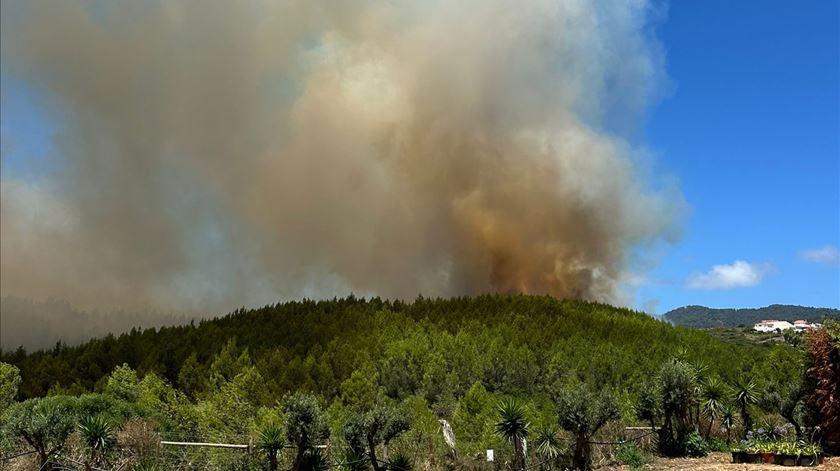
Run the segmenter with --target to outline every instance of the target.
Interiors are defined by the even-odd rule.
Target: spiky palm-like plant
[[[731,430],[735,424],[735,411],[733,407],[728,404],[724,404],[720,411],[719,416],[720,423],[722,427],[726,432],[726,436],[727,444],[731,443]]]
[[[701,392],[702,411],[709,420],[706,437],[709,438],[714,423],[719,417],[724,406],[724,402],[727,395],[726,385],[717,378],[715,376],[703,384]]]
[[[278,458],[285,444],[284,436],[285,432],[283,428],[279,424],[271,422],[260,429],[258,434],[259,444],[259,448],[265,451],[269,462],[269,471],[277,471],[278,467]]]
[[[535,440],[536,452],[543,462],[543,468],[552,469],[555,462],[560,455],[561,450],[561,446],[559,438],[559,432],[556,426],[544,426],[537,432]]]
[[[392,458],[388,464],[388,471],[410,471],[413,469],[413,465],[409,457],[403,454],[398,454]]]
[[[108,452],[112,450],[116,442],[112,428],[108,422],[101,416],[86,416],[80,419],[78,427],[82,441],[87,448],[87,458],[85,463],[85,467],[88,471],[92,469],[93,465],[103,461]]]
[[[515,453],[514,466],[515,471],[525,471],[525,462],[524,441],[528,436],[530,424],[525,416],[525,410],[523,406],[514,399],[508,399],[499,404],[498,409],[500,420],[495,424],[496,432],[501,435],[513,444]]]
[[[757,402],[758,398],[758,389],[754,381],[745,377],[743,377],[738,380],[735,387],[734,400],[739,409],[743,426],[743,438],[745,439],[747,434],[752,427],[752,421],[748,410],[749,406]]]

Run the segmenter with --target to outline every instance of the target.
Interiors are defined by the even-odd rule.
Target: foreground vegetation
[[[486,296],[445,300],[419,299],[413,303],[350,299],[280,304],[187,326],[141,331],[95,340],[74,348],[60,345],[49,351],[3,353],[0,371],[3,455],[30,450],[39,462],[58,459],[90,467],[138,469],[317,469],[336,464],[348,469],[492,468],[484,460],[485,449],[494,449],[496,462],[513,469],[589,468],[595,458],[642,464],[648,451],[670,456],[693,455],[738,444],[752,428],[790,424],[799,440],[832,443],[831,418],[839,418],[835,399],[824,391],[836,385],[838,332],[833,324],[801,348],[783,344],[768,346],[730,344],[697,331],[674,327],[642,314],[600,304],[524,296]],[[643,450],[624,430],[629,425],[648,425],[653,429],[655,449]],[[160,447],[159,440],[248,444],[246,449]]]

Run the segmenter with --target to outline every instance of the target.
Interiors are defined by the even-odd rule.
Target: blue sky
[[[638,301],[656,304],[659,314],[680,305],[697,304],[719,307],[747,307],[778,303],[840,307],[840,270],[835,252],[840,234],[840,170],[838,166],[840,124],[838,117],[840,79],[838,75],[838,2],[827,1],[714,1],[670,3],[667,19],[658,26],[658,36],[664,45],[671,90],[651,111],[644,140],[656,156],[659,169],[676,176],[691,210],[680,242],[670,249],[649,276],[649,283],[638,290]],[[715,265],[733,265],[714,272]]]
[[[656,34],[664,48],[668,80],[661,99],[649,111],[644,131],[633,140],[654,155],[656,174],[676,179],[690,209],[679,241],[656,256],[656,264],[635,289],[635,306],[660,313],[689,303],[720,307],[752,307],[778,303],[840,307],[840,265],[837,250],[840,240],[840,117],[840,77],[838,73],[840,41],[838,2],[831,1],[705,1],[671,1],[666,15],[656,26]],[[3,172],[31,178],[52,170],[48,157],[54,126],[39,110],[38,98],[25,86],[4,75],[0,116],[3,138]]]

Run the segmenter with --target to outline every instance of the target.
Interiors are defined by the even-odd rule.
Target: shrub
[[[833,321],[826,321],[825,326],[810,333],[807,340],[807,385],[809,394],[807,401],[813,411],[826,443],[828,450],[840,453],[840,396],[837,392],[837,386],[840,382],[840,325]]]
[[[625,442],[618,445],[615,455],[616,461],[620,464],[625,465],[634,470],[640,468],[651,461],[650,456],[644,453],[635,442]]]
[[[686,436],[683,448],[686,455],[692,457],[702,457],[707,455],[708,451],[708,445],[701,435],[695,431]]]
[[[726,441],[716,437],[712,437],[706,441],[707,451],[712,452],[727,452],[732,451],[732,448]]]

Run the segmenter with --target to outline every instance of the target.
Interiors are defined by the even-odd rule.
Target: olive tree
[[[284,398],[281,405],[286,423],[286,440],[297,449],[295,458],[292,467],[292,471],[302,471],[307,469],[309,464],[316,461],[312,458],[319,455],[315,445],[329,437],[328,421],[324,412],[316,397],[307,393],[298,392]]]
[[[390,442],[410,428],[410,418],[402,409],[386,403],[380,402],[365,413],[356,413],[350,416],[343,426],[343,433],[352,454],[358,457],[367,454],[374,471],[384,471],[385,467],[377,456],[376,449],[380,444],[386,448]]]
[[[38,455],[39,462],[42,467],[57,453],[62,450],[68,437],[74,428],[74,415],[71,403],[72,399],[64,396],[48,396],[50,397],[31,399],[12,405],[4,416],[6,422],[3,427],[6,433],[10,436],[19,438],[25,441]]]
[[[557,396],[556,401],[559,426],[572,434],[574,438],[573,451],[573,467],[578,470],[587,470],[591,464],[591,439],[605,424],[620,417],[619,409],[616,400],[609,392],[596,393],[588,390],[582,386],[562,390]]]

